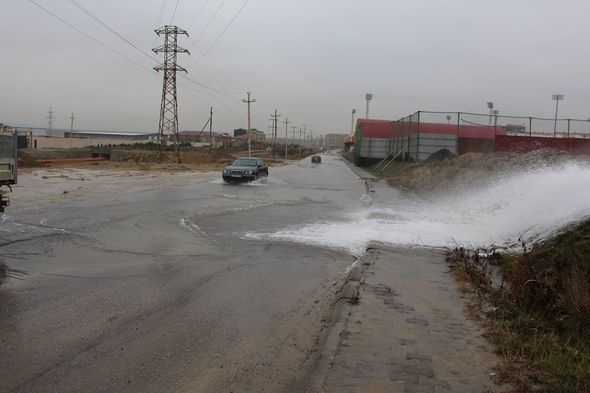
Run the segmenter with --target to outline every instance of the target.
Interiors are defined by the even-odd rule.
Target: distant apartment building
[[[251,132],[251,138],[253,142],[264,143],[266,142],[266,135],[265,133],[254,128],[250,130]],[[238,129],[234,130],[234,137],[238,137],[247,136],[247,129],[239,128],[241,129]]]

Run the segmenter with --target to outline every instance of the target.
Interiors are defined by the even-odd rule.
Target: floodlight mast
[[[369,93],[367,93],[365,97],[366,103],[366,114],[365,118],[368,119],[369,119],[369,111],[370,101],[373,100],[373,94]]]
[[[564,99],[564,95],[560,94],[554,94],[552,97],[553,100],[556,101],[555,119],[554,124],[554,137],[556,137],[557,122],[558,116],[558,111],[559,101],[563,100]]]

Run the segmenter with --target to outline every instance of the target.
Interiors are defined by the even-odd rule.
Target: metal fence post
[[[532,137],[532,122],[533,118],[531,117],[529,117],[529,137]]]
[[[419,160],[420,148],[420,111],[418,111],[417,114],[417,126],[416,149],[416,162],[420,161]]]
[[[404,118],[401,119],[400,130],[403,136],[404,124]],[[405,161],[405,157],[402,157],[402,160]],[[400,147],[403,149],[403,146]],[[403,155],[403,152],[402,153]]]
[[[497,129],[497,125],[498,115],[495,115],[494,118],[494,151],[496,151],[496,145]]]
[[[567,128],[567,138],[571,137],[570,136],[570,125],[571,119],[568,119]]]
[[[456,138],[456,156],[459,156],[459,134],[460,126],[461,112],[457,112],[457,119]]]

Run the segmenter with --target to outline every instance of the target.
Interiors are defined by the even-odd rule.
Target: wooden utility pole
[[[248,127],[247,131],[248,145],[248,156],[251,157],[251,103],[257,102],[255,101],[257,100],[249,98],[251,97],[251,92],[247,92],[247,99],[242,99],[242,103],[247,103],[248,113]]]
[[[290,122],[287,117],[283,123],[285,124],[285,127],[286,132],[285,137],[286,135],[285,143],[285,159],[287,159],[288,155],[288,126],[290,123]]]
[[[213,107],[211,107],[210,110],[209,126],[210,138],[210,149],[213,149],[214,145],[214,141],[212,132],[213,116]]]
[[[73,127],[73,123],[75,118],[73,113],[72,112],[70,119],[71,120],[70,127],[70,137],[69,144],[70,150],[72,149]]]
[[[297,127],[295,126],[291,126],[292,132],[293,146],[293,150],[295,147],[296,135]]]
[[[278,128],[278,119],[281,115],[277,113],[277,109],[274,110],[274,116],[272,113],[271,116],[273,120],[273,144],[275,151],[275,158],[278,158],[278,153],[276,147]]]

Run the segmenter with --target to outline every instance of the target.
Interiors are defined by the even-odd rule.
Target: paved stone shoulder
[[[494,384],[494,368],[498,359],[477,325],[465,317],[465,302],[458,290],[453,278],[447,273],[443,254],[439,251],[382,248],[371,250],[361,261],[365,268],[363,283],[359,285],[358,305],[350,304],[341,316],[330,333],[333,338],[334,347],[325,347],[322,357],[327,364],[314,390],[327,393],[368,392],[408,393],[419,392],[432,393],[501,391],[504,387]]]

